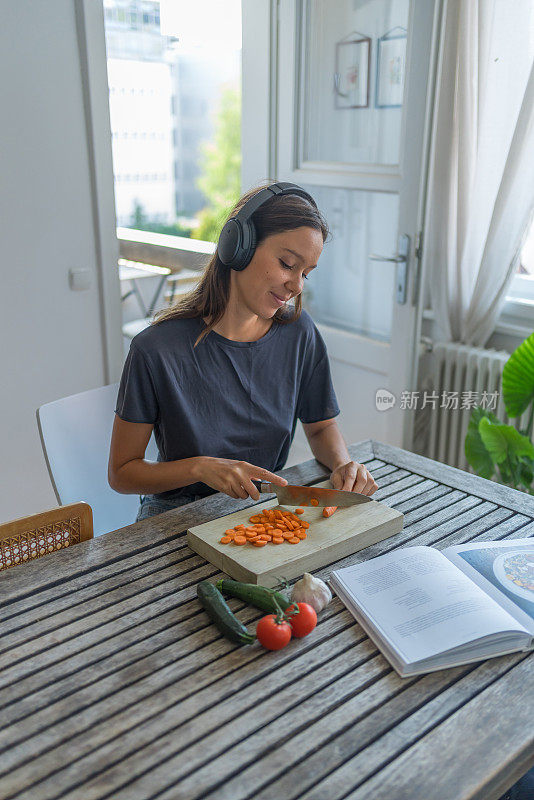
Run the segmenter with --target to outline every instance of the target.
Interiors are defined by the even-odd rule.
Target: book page
[[[507,631],[526,632],[520,624],[437,550],[427,547],[411,547],[394,552],[333,572],[333,586],[339,580],[342,589],[366,615],[384,638],[392,644],[407,664],[418,661],[489,635]]]
[[[523,538],[489,542],[475,542],[447,548],[443,551],[444,555],[472,580],[491,596],[534,635],[534,538]]]

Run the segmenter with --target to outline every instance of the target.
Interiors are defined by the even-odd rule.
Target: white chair
[[[80,501],[88,502],[93,511],[94,537],[134,523],[139,505],[139,496],[118,494],[108,485],[107,472],[109,451],[118,387],[116,383],[60,399],[41,406],[37,411],[37,421],[43,449],[52,484],[59,504],[63,505]],[[145,456],[150,460],[157,460],[157,448],[152,435]]]

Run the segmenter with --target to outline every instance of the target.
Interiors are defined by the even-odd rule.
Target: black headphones
[[[237,215],[226,222],[221,232],[218,242],[217,249],[219,260],[226,266],[237,271],[243,270],[250,262],[254,254],[257,240],[256,229],[251,218],[258,208],[274,196],[288,194],[297,195],[306,199],[316,208],[318,207],[312,197],[303,189],[297,185],[285,182],[273,184],[261,190],[246,202]]]

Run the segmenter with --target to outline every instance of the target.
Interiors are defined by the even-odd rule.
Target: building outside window
[[[223,213],[240,195],[241,41],[241,12],[239,0],[199,0],[193,5],[183,0],[103,0],[104,6],[117,225],[121,226],[215,241]]]

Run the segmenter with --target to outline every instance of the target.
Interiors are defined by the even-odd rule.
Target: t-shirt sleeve
[[[304,423],[312,423],[332,418],[338,415],[340,411],[332,382],[328,357],[325,344],[317,329],[314,329],[314,340],[307,359],[307,366],[304,370],[298,412],[299,419]]]
[[[129,353],[125,362],[120,383],[115,413],[123,420],[128,422],[153,424],[157,421],[159,413],[159,407],[152,377],[146,360],[142,352],[132,343]]]

